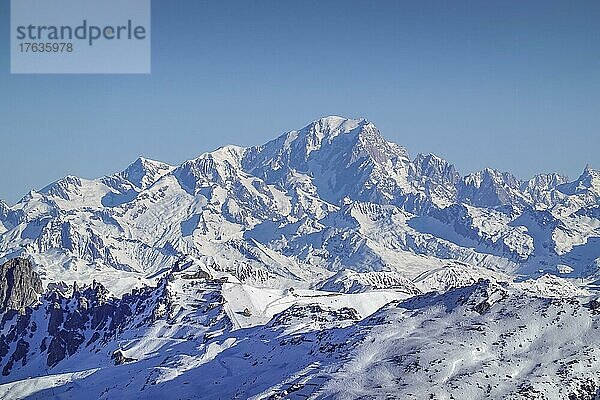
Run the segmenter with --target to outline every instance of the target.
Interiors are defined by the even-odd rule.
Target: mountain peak
[[[162,176],[171,171],[174,167],[162,162],[142,157],[138,157],[135,161],[128,166],[125,170],[118,174],[121,177],[130,182],[138,188],[144,188],[152,184]]]
[[[141,156],[140,155],[130,166],[136,165],[145,166],[163,166],[167,165],[167,164],[160,161],[154,160]]]
[[[213,159],[216,161],[227,161],[233,165],[238,165],[243,155],[247,148],[235,145],[226,145],[222,146],[211,152],[205,153],[198,158],[208,157]]]
[[[600,197],[600,171],[593,169],[587,164],[582,173],[575,181],[561,185],[558,189],[563,193],[569,195],[576,195],[583,194],[588,192]]]
[[[455,173],[455,169],[454,165],[450,163],[446,160],[432,153],[424,154],[419,152],[413,161],[413,164],[422,170],[421,173],[427,174],[433,172],[442,172],[446,169],[451,169],[453,174]]]
[[[314,156],[313,152],[317,152],[325,146],[330,146],[344,135],[354,133],[353,138],[357,137],[365,126],[374,126],[365,119],[351,119],[338,116],[326,116],[312,122],[300,129],[289,131],[261,146],[256,146],[248,149],[246,153],[244,163],[251,171],[261,165],[273,170],[277,170],[286,165],[293,169],[304,170],[309,159]],[[347,150],[344,144],[331,147],[339,150]]]
[[[147,171],[161,169],[168,169],[173,167],[165,163],[160,161],[154,160],[140,156],[123,171],[124,172],[128,171],[133,172],[137,170],[143,170]]]
[[[461,178],[454,165],[430,152],[429,154],[418,154],[412,162],[409,170],[410,180],[418,187],[422,188],[429,195],[438,198],[435,200],[450,199],[456,198],[456,186]]]
[[[57,180],[38,191],[40,193],[47,196],[52,196],[61,198],[65,200],[70,200],[72,194],[78,195],[79,191],[82,186],[82,182],[87,180],[78,177],[73,175],[69,175]]]
[[[356,127],[364,125],[370,123],[364,118],[354,119],[338,116],[332,115],[323,117],[313,122],[305,127],[306,128],[317,125],[331,132],[336,131],[342,131],[346,132],[355,129]]]
[[[352,119],[336,116],[327,116],[314,121],[298,131],[292,131],[285,135],[289,138],[297,138],[301,137],[306,139],[307,154],[314,150],[319,149],[324,141],[330,143],[333,139],[342,134],[356,133],[360,132],[364,126],[371,124],[365,119]]]
[[[460,200],[476,206],[489,207],[493,207],[511,204],[523,204],[527,202],[520,190],[522,183],[516,177],[509,173],[490,168],[485,168],[482,170],[468,175],[463,178],[460,190]]]

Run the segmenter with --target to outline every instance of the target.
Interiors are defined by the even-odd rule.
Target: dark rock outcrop
[[[27,260],[19,258],[15,258],[8,261],[0,266],[0,313],[4,313],[9,310],[16,310],[23,313],[25,308],[34,304],[38,301],[39,297],[43,290],[41,278],[33,269],[32,264]]]
[[[2,314],[0,320],[0,328],[4,333],[0,334],[0,373],[4,376],[10,375],[13,369],[26,364],[29,360],[28,353],[32,354],[37,352],[45,354],[47,367],[52,368],[79,351],[98,352],[117,335],[127,329],[132,329],[154,322],[157,308],[167,308],[169,300],[165,289],[165,280],[156,288],[135,289],[131,294],[124,295],[121,299],[113,297],[104,286],[96,282],[89,286],[80,287],[76,284],[63,290],[50,291],[41,296],[39,305],[25,307],[20,312],[11,307]],[[31,272],[19,270],[23,276],[19,275],[18,282],[25,281],[24,276],[35,276]],[[15,273],[9,272],[11,278],[2,283],[11,287]],[[38,288],[37,283],[33,283],[30,291]],[[28,304],[21,296],[19,304]],[[34,335],[39,329],[43,334]],[[24,287],[19,282],[16,287]],[[43,325],[38,326],[41,321]]]
[[[100,345],[120,331],[129,323],[134,310],[147,308],[146,302],[150,297],[151,289],[141,290],[136,294],[126,295],[121,299],[113,298],[101,283],[94,282],[90,287],[79,288],[75,283],[71,294],[68,298],[57,292],[51,292],[44,297],[44,301],[47,305],[46,312],[48,323],[49,344],[45,343],[42,351],[46,351],[47,344],[47,365],[52,368],[65,358],[69,357],[79,350],[84,343],[86,347],[100,341]]]
[[[138,361],[134,358],[126,357],[121,350],[117,350],[112,354],[111,359],[114,361],[115,365],[121,365],[130,362]]]

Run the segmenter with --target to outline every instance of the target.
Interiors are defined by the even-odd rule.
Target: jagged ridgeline
[[[544,398],[542,394],[553,393],[547,398],[593,398],[598,387],[595,337],[597,306],[595,295],[600,264],[600,173],[588,166],[576,180],[556,174],[541,174],[526,180],[490,168],[462,176],[451,163],[432,154],[410,156],[406,149],[389,141],[368,121],[329,116],[256,147],[226,146],[175,166],[140,157],[122,172],[92,180],[68,176],[28,194],[13,206],[0,201],[0,370],[0,398],[91,396],[95,398],[219,398],[359,398],[371,394],[423,398]],[[367,354],[379,354],[377,364]]]
[[[121,335],[146,329],[159,319],[164,319],[166,323],[173,318],[173,298],[168,289],[168,279],[173,280],[173,275],[168,275],[158,282],[158,287],[134,289],[132,293],[116,298],[101,284],[94,281],[90,286],[79,286],[76,282],[72,286],[53,285],[41,296],[41,279],[33,269],[29,261],[17,258],[2,265],[2,271],[6,271],[9,278],[1,283],[8,294],[0,325],[0,361],[3,367],[1,375],[8,376],[15,364],[33,371],[48,371],[67,358],[77,354],[80,358],[89,352],[89,358],[102,351],[101,358],[105,358],[105,354]],[[194,292],[198,303],[206,302],[203,319],[207,323],[189,335],[188,339],[201,337],[208,332],[208,327],[215,327],[222,320],[225,327],[228,323],[221,310],[210,311],[222,303],[217,292],[218,284],[205,283],[202,288]],[[117,365],[134,360],[123,356],[118,346],[109,353]],[[183,279],[191,279],[189,274]]]

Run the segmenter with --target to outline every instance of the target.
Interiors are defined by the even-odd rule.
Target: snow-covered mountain
[[[227,146],[174,166],[140,157],[123,171],[91,181],[70,175],[26,196],[12,207],[0,201],[0,263],[23,279],[13,285],[9,279],[0,289],[0,300],[7,302],[0,327],[0,397],[60,395],[77,399],[84,387],[95,387],[99,399],[143,394],[158,399],[166,388],[176,384],[179,397],[361,397],[369,385],[379,385],[382,393],[412,393],[418,398],[432,394],[441,398],[464,389],[475,394],[481,385],[491,397],[534,396],[535,391],[553,390],[557,398],[591,392],[598,387],[594,366],[578,378],[573,368],[498,365],[526,357],[504,340],[497,345],[472,335],[466,345],[487,349],[482,354],[442,351],[455,345],[468,325],[484,319],[495,336],[518,325],[519,307],[534,315],[541,310],[579,310],[572,320],[562,316],[566,330],[577,321],[595,324],[594,291],[600,275],[600,172],[587,167],[574,182],[559,174],[541,174],[524,181],[508,173],[488,168],[462,177],[450,162],[432,154],[410,157],[405,148],[385,140],[373,122],[328,116],[257,147]],[[523,334],[538,347],[527,347],[527,357],[544,352],[539,338],[552,332],[545,316]],[[492,288],[503,295],[482,312],[465,305],[475,294]],[[580,346],[561,341],[572,357],[590,357],[587,330],[578,331]],[[416,331],[422,315],[436,315],[435,330],[454,325],[447,333],[421,335]],[[384,351],[399,359],[377,366],[362,356],[361,352]],[[491,362],[487,379],[467,371]],[[540,362],[556,362],[566,353],[541,354]],[[398,336],[381,336],[376,324],[396,329]],[[435,359],[423,338],[442,347]],[[422,360],[440,365],[439,372],[427,372]],[[510,379],[525,385],[516,392],[508,389]],[[350,385],[351,370],[365,378]],[[453,384],[463,373],[471,377],[463,384]],[[382,346],[378,351],[366,343],[372,338]],[[400,369],[411,374],[406,379],[397,376]],[[539,379],[548,373],[547,385]],[[202,383],[206,392],[195,392]],[[420,369],[411,369],[416,359]]]

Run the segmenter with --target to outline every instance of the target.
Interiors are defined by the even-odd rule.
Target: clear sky
[[[287,130],[299,128],[317,118],[332,114],[373,120],[386,138],[407,147],[411,155],[433,152],[452,161],[463,174],[488,166],[510,171],[523,179],[537,172],[557,171],[576,178],[587,163],[600,169],[600,1],[372,1],[246,1],[154,0],[152,14],[152,75],[9,75],[9,0],[0,1],[0,198],[12,204],[31,189],[38,189],[67,174],[93,178],[121,170],[140,155],[176,164],[226,144],[259,145]]]

